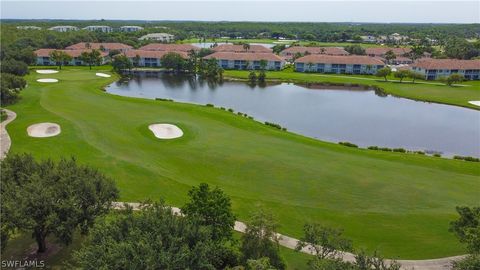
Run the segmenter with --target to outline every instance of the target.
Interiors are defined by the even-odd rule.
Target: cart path
[[[1,121],[0,134],[0,160],[3,160],[6,156],[11,146],[11,139],[6,129],[6,126],[16,118],[16,113],[10,110],[6,109],[1,109],[5,111],[7,115],[7,119],[2,122]]]
[[[396,261],[402,265],[401,269],[406,270],[448,270],[453,269],[451,265],[452,261],[456,261],[462,259],[467,255],[460,255],[456,256],[435,259],[419,260],[398,260]],[[298,239],[277,233],[277,235],[279,238],[279,244],[290,249],[295,249],[297,244],[299,241]],[[129,205],[134,210],[141,210],[141,204],[129,202],[130,203],[118,202],[113,202],[113,209],[123,209],[125,204]],[[341,252],[340,255],[344,261],[353,262],[355,261],[355,254],[350,253],[346,252]],[[246,224],[240,221],[235,221],[234,230],[238,232],[244,233],[246,229]],[[302,249],[301,252],[309,254],[313,254],[308,246]],[[177,214],[181,214],[180,208],[175,207],[171,207],[173,213]],[[391,260],[386,259],[386,261],[388,264]]]

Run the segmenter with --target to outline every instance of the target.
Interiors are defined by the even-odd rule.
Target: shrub
[[[212,104],[206,104],[206,107],[214,107],[214,105]]]
[[[436,157],[441,157],[441,154],[437,153],[434,153],[433,156]]]
[[[227,110],[230,112],[234,112],[234,110],[230,108]]]
[[[355,144],[348,142],[339,142],[338,144],[345,146],[350,147],[358,148],[359,147]]]
[[[473,157],[469,156],[461,156],[455,155],[453,158],[455,159],[467,161],[476,162],[480,162],[480,159],[478,158]]]
[[[265,126],[266,125],[279,129],[283,129],[282,128],[279,124],[269,122],[265,122]]]
[[[415,154],[425,155],[425,152],[421,151],[414,151]]]
[[[367,149],[372,150],[379,150],[379,147],[377,146],[370,146],[368,147],[367,148]]]
[[[391,151],[395,152],[399,152],[404,153],[407,151],[405,149],[401,148],[395,148]]]
[[[221,110],[226,110],[226,108],[224,107],[220,107]]]
[[[165,101],[172,102],[175,100],[171,99],[159,98],[155,98],[155,100],[161,101]]]
[[[248,116],[249,119],[253,120],[254,118],[252,116]]]
[[[391,152],[393,150],[390,148],[385,147],[382,147],[378,148],[378,150],[383,151]]]

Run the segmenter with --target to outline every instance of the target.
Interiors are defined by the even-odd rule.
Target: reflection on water
[[[182,76],[157,72],[140,76],[126,82],[116,82],[107,87],[107,92],[119,95],[136,97],[172,99],[176,101],[200,104],[213,104],[252,115],[257,120],[277,123],[291,131],[308,136],[332,142],[348,141],[363,147],[374,145],[393,148],[402,147],[411,150],[421,150],[438,151],[448,156],[455,155],[480,156],[480,111],[446,105],[415,101],[385,95],[381,92],[368,90],[354,86],[351,90],[331,89],[338,86],[302,86],[284,83],[262,87],[249,85],[242,82],[215,82],[199,79],[193,76]]]

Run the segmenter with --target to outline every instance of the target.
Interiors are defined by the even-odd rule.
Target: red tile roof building
[[[374,47],[372,48],[367,48],[365,49],[366,55],[374,57],[384,57],[385,55],[388,51],[392,51],[396,56],[404,56],[412,51],[411,50],[410,48],[400,48],[380,47]]]
[[[33,52],[37,55],[37,64],[40,65],[57,65],[54,61],[50,59],[50,54],[51,52],[56,50],[57,49],[39,49]],[[89,52],[92,50],[88,49],[71,49],[69,50],[57,50],[58,51],[62,51],[72,57],[71,61],[67,63],[64,64],[68,65],[84,65],[84,63],[79,59],[80,55],[84,52]],[[104,52],[101,51],[102,60],[102,64],[103,64],[107,61],[108,53]]]
[[[132,62],[135,66],[150,67],[161,67],[161,58],[165,55],[169,53],[174,53],[179,54],[182,58],[187,59],[188,57],[188,53],[183,51],[176,52],[172,51],[158,51],[138,50],[128,50],[125,54]]]
[[[132,47],[132,46],[120,43],[96,43],[82,42],[67,47],[64,49],[71,50],[92,49],[102,50],[107,52],[111,50],[117,50],[123,52],[133,48]]]
[[[272,53],[249,53],[221,52],[217,52],[204,57],[204,59],[216,59],[221,67],[225,69],[261,69],[261,60],[266,61],[266,69],[271,70],[279,70],[284,67],[285,61],[280,57]]]
[[[200,50],[200,48],[189,44],[170,44],[156,43],[152,43],[150,44],[149,44],[139,48],[139,50],[156,51],[165,51],[180,52],[180,51],[184,52],[188,52],[192,50],[196,51]]]
[[[244,45],[224,44],[222,44],[212,48],[213,51],[218,52],[227,52],[248,53],[272,53],[271,49],[261,45],[253,45],[255,44],[249,45],[248,49],[245,48]]]
[[[314,47],[296,46],[292,46],[280,52],[280,55],[285,57],[287,59],[291,59],[296,55],[301,54],[302,56],[308,54],[316,54],[337,55],[349,55],[349,53],[342,48],[336,47]]]
[[[298,58],[295,62],[295,70],[299,72],[308,72],[331,73],[363,74],[373,74],[377,72],[377,70],[384,67],[384,63],[381,58],[374,57],[353,55],[351,56],[336,56],[317,54],[316,55],[312,54]]]
[[[426,77],[424,78],[430,80],[438,79],[441,77],[446,77],[452,74],[457,73],[463,75],[466,79],[471,80],[480,80],[480,60],[469,60],[447,59],[441,59],[423,58],[416,61],[410,68],[414,71],[422,74]]]

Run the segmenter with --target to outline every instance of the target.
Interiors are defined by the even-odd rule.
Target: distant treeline
[[[2,24],[9,25],[34,25],[42,27],[49,27],[57,25],[72,25],[80,27],[91,25],[108,25],[114,27],[126,25],[136,25],[144,27],[149,31],[151,30],[174,33],[181,39],[193,37],[226,37],[235,38],[239,37],[248,38],[257,38],[261,37],[270,38],[282,37],[329,42],[353,39],[360,35],[386,35],[397,33],[418,39],[428,37],[441,40],[453,36],[465,38],[474,38],[479,36],[480,24],[395,24],[373,23],[334,23],[280,22],[209,22],[187,21],[101,21],[40,20],[1,20]]]

